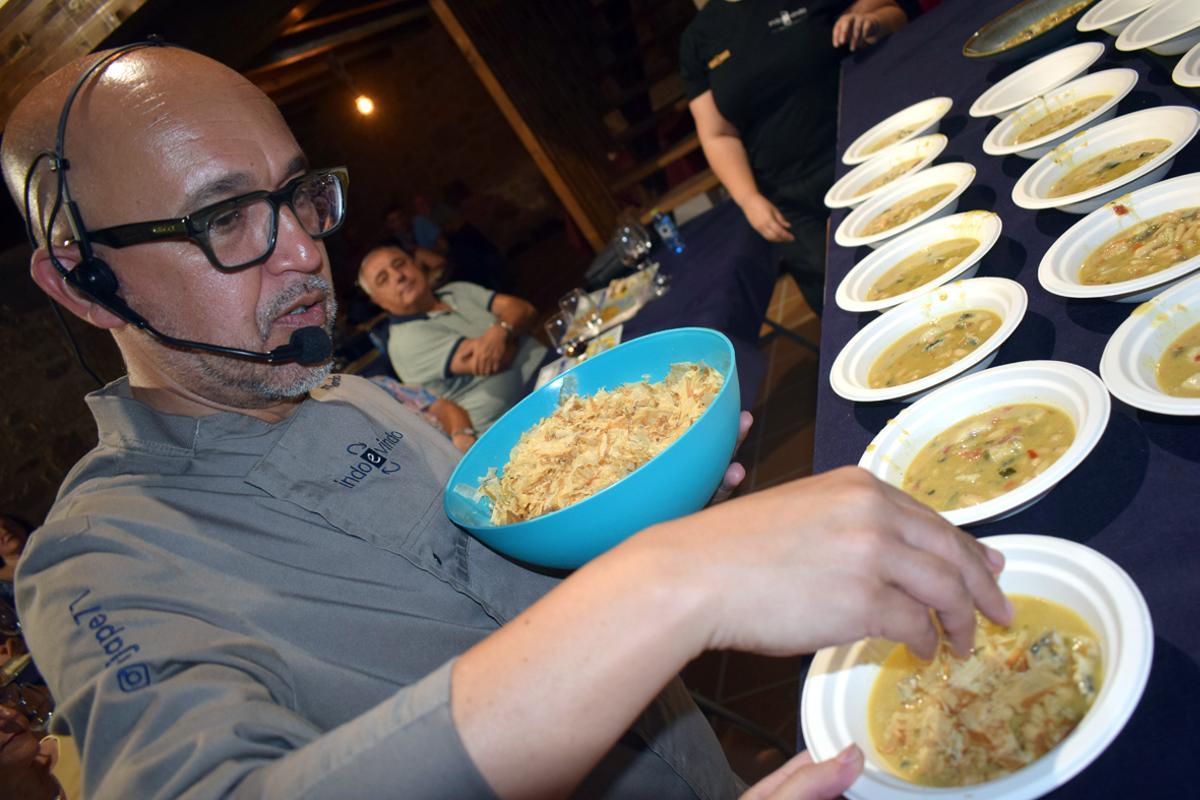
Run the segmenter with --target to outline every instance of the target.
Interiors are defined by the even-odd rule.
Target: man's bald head
[[[70,164],[68,179],[90,229],[130,220],[107,220],[102,210],[112,192],[119,192],[132,173],[145,172],[148,165],[172,160],[172,148],[189,138],[187,131],[177,131],[174,140],[169,134],[179,110],[200,96],[219,96],[249,102],[287,128],[274,104],[243,76],[210,58],[182,48],[145,46],[121,55],[86,80],[70,111],[63,152]],[[112,50],[80,57],[43,80],[15,108],[5,129],[0,159],[8,189],[21,209],[27,172],[39,152],[54,150],[57,127],[63,106],[77,80]],[[36,223],[53,203],[55,182],[46,162],[34,174],[30,213]],[[153,200],[144,197],[142,204],[149,207]]]
[[[124,53],[87,77],[70,110],[63,155],[71,163],[67,178],[86,230],[185,218],[211,205],[252,193],[278,190],[308,170],[304,156],[274,103],[242,76],[209,58],[179,48],[147,46]],[[198,238],[181,235],[119,247],[96,245],[94,254],[107,264],[118,285],[117,297],[166,336],[262,353],[286,343],[298,327],[320,326],[331,332],[335,311],[325,247],[305,230],[288,205],[273,219],[274,247],[261,262],[243,269],[225,270],[213,265]],[[166,395],[239,408],[263,408],[283,398],[299,397],[327,374],[329,367],[269,366],[167,345],[131,325],[108,299],[75,291],[59,273],[76,269],[84,254],[81,248],[63,244],[69,233],[61,213],[52,232],[53,248],[40,241],[31,260],[32,277],[49,296],[92,324],[112,330],[135,385],[161,387]],[[12,112],[0,154],[7,184],[20,205],[27,171],[40,152],[53,149],[61,109],[76,83],[104,53],[74,61],[39,84]],[[35,170],[31,214],[35,230],[48,223],[57,185],[48,163]],[[267,228],[246,235],[269,238]]]

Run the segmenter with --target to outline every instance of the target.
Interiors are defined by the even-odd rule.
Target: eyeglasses
[[[231,271],[247,267],[270,258],[276,244],[280,206],[285,204],[307,234],[314,239],[326,237],[336,231],[344,221],[349,172],[343,167],[329,169],[313,170],[292,180],[276,191],[255,191],[204,207],[182,218],[120,225],[86,233],[91,242],[117,248],[167,239],[187,239],[198,245],[216,268]]]

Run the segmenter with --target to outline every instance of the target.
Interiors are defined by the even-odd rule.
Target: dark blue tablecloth
[[[1055,535],[1087,544],[1116,561],[1134,578],[1148,602],[1155,629],[1155,651],[1149,685],[1133,718],[1111,747],[1089,769],[1050,796],[1068,798],[1195,796],[1200,748],[1200,525],[1195,514],[1200,491],[1200,419],[1167,417],[1133,409],[1114,399],[1112,418],[1102,440],[1086,461],[1037,505],[1010,518],[969,528],[977,536],[1019,532]],[[978,27],[1013,4],[1013,0],[950,0],[916,21],[875,51],[844,63],[838,138],[839,155],[861,133],[893,112],[921,99],[944,94],[955,100],[942,128],[950,143],[938,162],[967,161],[979,170],[973,186],[962,195],[959,210],[992,209],[1003,217],[1004,235],[983,261],[979,275],[1015,278],[1029,291],[1029,309],[1020,327],[1000,349],[995,366],[1028,359],[1059,359],[1097,371],[1106,340],[1134,308],[1128,303],[1069,301],[1045,292],[1036,281],[1038,262],[1054,240],[1081,217],[1053,211],[1035,213],[1015,207],[1010,197],[1014,182],[1034,162],[1013,156],[1001,159],[983,154],[982,141],[997,120],[969,118],[967,108],[988,87],[1025,63],[972,62],[959,53],[963,42]],[[836,286],[869,249],[849,250],[831,243],[827,265],[826,312],[823,319],[814,462],[817,471],[857,462],[872,437],[904,407],[897,403],[857,404],[836,397],[828,383],[829,368],[841,347],[875,315],[839,311],[832,299]],[[1196,96],[1171,84],[1169,71],[1176,60],[1115,51],[1112,37],[1097,36],[1108,48],[1092,71],[1119,65],[1137,70],[1142,79],[1119,107],[1119,114],[1162,104],[1196,104]],[[1176,158],[1170,177],[1200,170],[1200,142],[1194,142]],[[831,231],[847,216],[843,210],[832,215]],[[850,168],[839,164],[839,177]]]
[[[660,270],[673,278],[666,296],[649,303],[624,325],[623,336],[625,340],[660,330],[685,326],[709,327],[722,332],[732,340],[736,354],[743,409],[752,408],[765,371],[766,359],[757,344],[759,333],[776,282],[777,270],[768,243],[753,230],[736,204],[728,200],[681,226],[680,232],[685,244],[685,252],[679,255],[660,247],[651,256],[660,261]]]
[[[758,347],[759,330],[764,320],[777,276],[777,269],[768,244],[753,229],[733,201],[726,201],[681,226],[680,233],[686,248],[680,255],[659,245],[649,256],[660,263],[660,271],[672,277],[669,290],[663,297],[651,300],[623,326],[622,341],[667,329],[692,326],[713,328],[728,336],[734,346],[743,409],[752,409],[766,369],[766,358]],[[545,364],[557,358],[551,350]]]

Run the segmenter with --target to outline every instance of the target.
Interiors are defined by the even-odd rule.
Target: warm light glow
[[[365,95],[359,95],[354,102],[359,113],[365,116],[370,115],[375,111],[375,103],[371,98]]]

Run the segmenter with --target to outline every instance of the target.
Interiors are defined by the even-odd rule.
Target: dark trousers
[[[763,192],[776,206],[791,225],[790,231],[794,237],[793,241],[773,244],[773,252],[781,268],[793,277],[808,304],[819,317],[823,309],[827,229],[829,213],[823,202],[825,193],[833,182],[834,164],[831,160],[801,177],[778,186],[763,186]]]

